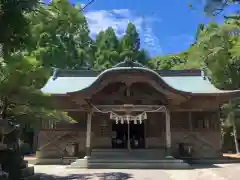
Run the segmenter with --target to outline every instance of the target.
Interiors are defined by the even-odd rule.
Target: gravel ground
[[[186,170],[152,170],[116,169],[66,169],[66,166],[60,165],[56,166],[50,165],[45,166],[35,165],[35,172],[40,174],[43,180],[240,180],[240,164],[225,164],[223,165],[215,165],[210,167],[208,166],[196,166],[192,169]]]

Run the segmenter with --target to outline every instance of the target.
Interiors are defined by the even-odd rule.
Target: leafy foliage
[[[162,57],[160,56],[155,57],[152,59],[153,60],[149,62],[151,68],[152,67],[156,69],[174,69],[181,66],[181,65],[185,65],[185,61],[187,61],[179,55],[167,55]]]
[[[51,97],[43,94],[39,90],[49,77],[51,68],[76,69],[89,68],[97,71],[101,71],[114,65],[124,60],[133,61],[137,61],[154,69],[187,69],[204,68],[207,72],[209,77],[215,85],[222,89],[236,89],[240,88],[240,21],[239,16],[232,16],[227,18],[223,24],[217,24],[212,22],[207,25],[200,24],[196,32],[195,41],[186,51],[175,54],[171,54],[150,58],[146,50],[141,48],[140,37],[134,24],[129,23],[122,38],[117,36],[113,28],[110,27],[100,32],[96,35],[96,39],[90,38],[90,31],[86,19],[79,6],[73,6],[66,0],[53,0],[50,4],[46,5],[41,4],[36,0],[26,1],[12,0],[10,1],[0,1],[0,46],[2,53],[0,64],[0,93],[1,115],[2,119],[18,120],[20,122],[25,122],[38,119],[47,119],[51,117],[57,117],[58,120],[65,113],[60,113],[52,110]],[[224,8],[225,1],[219,0],[206,0],[205,12],[213,13],[219,7]],[[236,113],[238,106],[233,107],[229,105],[226,109],[230,109],[227,113],[233,112]],[[239,0],[227,1],[226,5],[230,3],[239,3]],[[239,104],[238,101],[232,104]],[[225,124],[230,121],[226,120]]]
[[[201,31],[198,35],[197,41],[195,43],[188,51],[188,59],[186,63],[187,68],[188,66],[195,67],[195,65],[201,66],[199,67],[204,67],[207,72],[209,77],[216,86],[222,89],[240,89],[240,50],[239,41],[240,23],[239,18],[227,18],[223,24],[209,23],[205,28],[201,29]],[[234,140],[236,147],[236,152],[239,153],[239,147],[237,139],[237,126],[239,126],[239,98],[230,103],[223,106],[223,110],[225,117],[223,123],[224,126],[230,126],[233,130],[233,134]]]
[[[199,5],[192,5],[200,2],[202,7],[203,4],[203,10],[205,14],[209,17],[217,16],[223,14],[224,10],[229,6],[236,6],[236,9],[234,13],[238,13],[239,15],[239,9],[238,9],[240,2],[240,0],[208,0],[202,1],[196,0],[192,0],[192,3],[189,4],[189,8],[193,9],[198,8]],[[229,14],[228,12],[225,13]]]
[[[34,10],[38,3],[38,1],[36,0],[27,1],[15,0],[8,1],[6,0],[1,0],[0,3],[0,43],[2,50],[2,52],[4,56],[8,56],[9,54],[17,49],[21,48],[23,44],[27,43],[29,28],[29,24],[28,19],[25,18],[25,13],[28,13]]]
[[[43,95],[40,91],[41,87],[45,84],[50,75],[50,70],[52,67],[68,69],[79,69],[87,67],[97,70],[103,70],[127,58],[134,60],[138,59],[142,62],[146,64],[149,58],[145,50],[140,49],[140,39],[135,26],[130,23],[123,38],[118,38],[111,27],[101,32],[97,36],[95,41],[89,35],[90,31],[85,17],[80,11],[80,6],[73,6],[66,0],[53,0],[50,4],[46,5],[41,4],[37,1],[20,1],[1,1],[0,21],[1,29],[0,41],[3,53],[0,66],[1,79],[0,90],[1,118],[21,122],[19,123],[31,122],[38,119],[41,120],[53,117],[59,118],[62,114],[52,109],[51,96]]]
[[[32,45],[30,50],[32,50],[32,54],[36,56],[38,60],[42,62],[45,67],[53,67],[73,69],[78,69],[87,64],[91,64],[92,56],[91,39],[89,36],[89,30],[88,25],[84,16],[80,13],[80,9],[78,6],[74,7],[66,0],[58,1],[59,0],[54,0],[47,6],[41,6],[38,12],[32,13],[29,17],[29,19],[32,23],[31,34],[33,34],[32,41]]]

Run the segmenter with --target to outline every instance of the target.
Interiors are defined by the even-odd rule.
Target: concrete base
[[[31,160],[28,161],[29,164],[40,165],[67,165],[71,164],[71,163],[76,161],[77,158],[75,157],[65,157],[61,158],[42,158]]]
[[[109,168],[124,169],[137,168],[137,169],[141,168],[145,169],[146,168],[154,168],[158,169],[160,168],[175,169],[189,168],[189,164],[187,163],[183,160],[176,159],[170,156],[166,158],[164,154],[164,150],[158,149],[134,149],[130,151],[129,151],[125,149],[93,149],[91,155],[91,157],[87,156],[81,159],[77,159],[75,162],[71,163],[68,167],[69,168],[102,168],[104,169]]]
[[[232,158],[234,159],[229,159],[225,158],[227,159],[222,158],[221,160],[221,158],[217,159],[205,158],[201,159],[195,159],[188,161],[192,163],[190,164],[223,164],[236,163],[240,163],[240,159],[236,158],[237,159]]]
[[[88,168],[92,168],[99,169],[97,168],[110,169],[138,169],[140,168],[145,169],[149,168],[154,169],[185,169],[190,168],[190,165],[182,160],[172,158],[170,159],[155,160],[131,159],[128,160],[124,159],[125,160],[117,159],[101,159],[85,158],[81,158],[83,159],[78,159],[70,165],[66,167],[75,169]]]

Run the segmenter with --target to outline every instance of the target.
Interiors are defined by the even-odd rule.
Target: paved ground
[[[100,170],[66,169],[66,167],[61,165],[57,166],[45,166],[35,165],[35,173],[40,173],[43,180],[240,180],[240,164],[225,164],[223,165],[216,165],[211,167],[205,166],[200,167],[200,166],[193,168],[195,169],[183,170],[126,170],[120,169],[110,170],[106,169]]]

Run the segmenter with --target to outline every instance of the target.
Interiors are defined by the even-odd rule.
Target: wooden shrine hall
[[[70,166],[75,167],[112,167],[123,168],[129,165],[129,167],[145,167],[152,163],[154,167],[167,167],[170,164],[185,163],[178,157],[185,156],[189,156],[199,158],[213,158],[221,155],[220,116],[220,105],[240,95],[240,90],[225,91],[217,89],[209,80],[201,70],[162,70],[154,71],[136,62],[131,63],[124,61],[111,68],[101,72],[96,72],[89,70],[77,70],[73,71],[63,70],[56,70],[41,91],[52,96],[57,109],[67,112],[70,117],[77,122],[73,124],[68,124],[65,122],[58,122],[51,125],[51,127],[42,127],[38,136],[38,148],[40,155],[40,159],[51,159],[64,158],[72,156],[74,159]],[[165,164],[161,166],[158,164]]]

